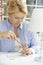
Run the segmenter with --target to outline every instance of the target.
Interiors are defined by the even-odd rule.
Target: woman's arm
[[[37,53],[39,51],[40,47],[38,38],[37,34],[32,32],[31,35],[30,46],[31,44],[30,49],[31,49],[33,53]]]

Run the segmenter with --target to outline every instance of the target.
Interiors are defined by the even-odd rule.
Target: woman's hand
[[[15,33],[11,31],[7,31],[7,32],[0,33],[0,37],[1,39],[4,38],[13,39],[17,41],[20,46],[21,47],[22,47],[21,44],[20,40],[18,38]]]
[[[22,54],[25,55],[29,55],[33,54],[31,50],[29,49],[27,45],[24,45],[22,48]]]
[[[15,33],[11,31],[7,31],[7,32],[0,33],[0,38],[5,38],[12,39],[16,39],[16,37]]]

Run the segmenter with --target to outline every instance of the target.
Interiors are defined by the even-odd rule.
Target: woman
[[[26,55],[26,54],[33,54],[33,53],[36,53],[38,51],[39,47],[38,47],[38,43],[36,39],[37,39],[35,34],[32,32],[29,31],[29,29],[28,29],[28,22],[24,20],[25,17],[27,13],[26,7],[24,5],[21,0],[8,0],[8,2],[7,2],[7,13],[8,13],[8,19],[7,20],[4,20],[4,22],[0,22],[0,51],[2,51],[2,52],[12,52],[15,51],[15,47],[17,49],[17,46],[16,45],[20,46],[19,44],[21,44],[22,48],[21,52],[22,52],[22,54],[25,54]],[[16,41],[19,42],[18,44],[14,42]],[[18,41],[19,38],[20,42]],[[20,50],[21,48],[18,49]],[[15,44],[17,44],[15,45]]]

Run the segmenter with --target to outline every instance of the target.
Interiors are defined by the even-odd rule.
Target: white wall
[[[26,3],[26,0],[21,0],[25,3]]]

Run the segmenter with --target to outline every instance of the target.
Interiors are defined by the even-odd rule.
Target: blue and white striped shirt
[[[35,50],[36,53],[39,49],[39,48],[37,40],[37,35],[32,32],[30,32],[28,26],[28,22],[26,21],[24,21],[20,26],[18,29],[18,32],[19,38],[22,44],[25,43],[26,43],[31,50]],[[11,39],[3,38],[4,39],[0,39],[0,51],[5,52],[10,52],[8,51],[13,52],[15,48],[15,40]],[[9,30],[13,31],[14,33],[14,29],[12,25],[13,24],[10,24],[8,20],[4,20],[3,22],[0,22],[0,32],[5,32]]]

